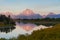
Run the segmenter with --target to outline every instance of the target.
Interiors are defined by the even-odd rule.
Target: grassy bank
[[[60,40],[60,24],[55,25],[53,28],[51,28],[41,30],[35,31],[30,35],[26,36],[22,35],[17,37],[17,38],[18,39],[14,38],[8,40]],[[5,39],[0,39],[1,40],[7,40]]]
[[[53,28],[50,28],[42,30],[34,31],[31,35],[27,36],[22,35],[17,38],[17,40],[60,40],[60,24],[55,25]]]

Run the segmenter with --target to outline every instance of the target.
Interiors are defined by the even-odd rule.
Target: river
[[[47,27],[47,26],[42,25],[38,25],[31,23],[25,23],[27,24],[23,23],[17,23],[17,21],[15,26],[14,27],[16,28],[6,28],[8,29],[4,28],[0,28],[0,38],[4,38],[9,39],[9,38],[18,37],[20,35],[24,35],[29,34],[29,35],[34,31],[43,29],[47,28],[51,28],[52,26]]]

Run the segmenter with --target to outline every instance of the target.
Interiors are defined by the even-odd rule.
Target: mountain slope
[[[49,14],[45,17],[54,18],[60,18],[60,14],[57,14],[51,13]]]
[[[18,15],[14,16],[15,18],[26,19],[36,19],[41,18],[43,17],[39,14],[34,13],[32,10],[28,9],[25,10],[21,13]]]

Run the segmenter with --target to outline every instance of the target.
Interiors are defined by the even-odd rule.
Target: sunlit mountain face
[[[35,13],[32,11],[33,10],[27,9],[23,11],[22,14],[23,15],[30,16],[28,15],[33,15]]]
[[[29,9],[25,9],[27,10],[21,11],[23,12],[18,15],[15,15],[14,18],[26,19],[35,19],[42,18],[42,16],[40,14],[36,13],[35,13],[31,10]]]
[[[48,15],[43,15],[43,16],[38,13],[33,12],[33,10],[27,9],[24,10],[20,13],[18,15],[14,15],[14,13],[10,12],[0,12],[0,14],[6,15],[6,16],[10,15],[12,17],[10,18],[19,19],[36,19],[49,17],[50,18],[60,18],[60,14],[56,14],[52,12],[48,13]]]

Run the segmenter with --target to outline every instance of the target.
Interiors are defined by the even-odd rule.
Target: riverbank
[[[25,36],[27,35],[21,35],[16,38],[11,38],[9,39],[8,40],[60,40],[60,24],[55,25],[54,27],[45,29],[35,31],[30,35]],[[7,39],[3,38],[4,39],[0,39],[1,40],[7,40]]]
[[[20,23],[21,22],[26,23],[24,24],[28,23],[32,23],[38,25],[40,25],[51,26],[49,25],[54,26],[56,24],[60,24],[60,20],[59,22],[60,18],[55,18],[57,19],[51,18],[44,18],[42,19],[16,19],[16,21]]]

